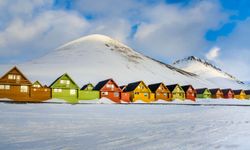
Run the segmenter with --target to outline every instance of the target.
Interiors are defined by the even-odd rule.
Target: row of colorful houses
[[[198,98],[215,98],[213,99],[225,98],[250,99],[250,90],[245,90],[219,89],[207,89],[209,88],[196,89],[191,85],[180,86],[179,84],[167,85],[162,84],[164,83],[159,83],[147,85],[142,81],[131,83],[127,85],[120,86],[112,79],[108,79],[100,82],[96,85],[89,83],[84,85],[80,88],[68,74],[66,73],[57,78],[50,86],[43,85],[38,81],[31,83],[29,79],[16,67],[14,67],[0,78],[0,98],[8,98],[16,101],[35,102],[39,102],[54,98],[58,99],[62,99],[70,103],[76,103],[80,100],[92,100],[101,98],[105,97],[117,103],[126,102],[135,102],[139,100],[149,103],[153,101],[161,100],[170,101],[176,99],[182,100],[187,99],[194,101]]]

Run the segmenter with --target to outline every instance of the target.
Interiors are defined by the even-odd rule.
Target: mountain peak
[[[84,36],[77,39],[69,42],[65,44],[58,48],[58,49],[62,49],[62,48],[70,46],[79,44],[84,43],[102,43],[107,44],[112,43],[114,45],[120,45],[125,47],[125,45],[120,42],[119,41],[112,38],[108,36],[100,34],[93,34],[85,36]]]
[[[188,71],[192,73],[201,74],[205,74],[205,76],[209,76],[209,78],[214,77],[220,77],[227,78],[231,80],[233,80],[240,84],[243,84],[243,82],[237,79],[237,78],[230,74],[223,71],[219,68],[206,60],[201,59],[195,56],[190,56],[183,59],[178,60],[173,63],[173,65],[182,69],[186,71]]]

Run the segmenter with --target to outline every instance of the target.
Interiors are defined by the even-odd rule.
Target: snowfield
[[[47,149],[51,150],[56,149],[74,150],[101,149],[109,150],[118,149],[130,150],[137,149],[145,150],[160,149],[193,149],[197,150],[212,149],[249,149],[250,143],[248,142],[250,137],[250,106],[204,106],[182,105],[156,105],[136,104],[128,105],[106,104],[80,104],[76,105],[64,104],[51,104],[47,103],[41,104],[18,104],[0,103],[0,149],[8,150],[9,149],[30,150],[28,149],[42,150]],[[243,101],[233,100],[239,103]],[[250,103],[250,101],[244,101],[246,103]],[[208,99],[206,104],[210,103]]]

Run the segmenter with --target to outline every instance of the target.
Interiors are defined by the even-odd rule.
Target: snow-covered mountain
[[[205,60],[203,60],[194,56],[192,56],[179,60],[175,61],[173,64],[174,66],[186,71],[196,74],[212,83],[222,85],[227,85],[234,82],[235,83],[243,86],[247,86],[244,83],[232,75],[229,74],[223,71],[219,68]]]
[[[240,88],[242,85],[236,82],[231,82],[230,78],[229,82],[224,85],[211,82],[193,73],[187,72],[167,64],[158,61],[134,51],[134,50],[118,41],[106,36],[96,34],[83,37],[68,43],[50,52],[46,55],[42,57],[34,59],[34,60],[17,65],[32,81],[39,80],[43,83],[48,85],[54,81],[57,77],[66,72],[81,86],[86,83],[90,82],[95,84],[100,81],[109,78],[113,78],[117,83],[121,85],[140,80],[144,80],[147,84],[159,82],[163,82],[166,84],[178,83],[182,85],[187,84],[191,84],[198,88],[201,87],[231,87]],[[11,65],[0,66],[2,73],[10,69]]]

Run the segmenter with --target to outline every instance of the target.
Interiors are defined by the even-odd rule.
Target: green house
[[[100,97],[100,92],[96,90],[93,90],[94,86],[93,85],[89,83],[89,84],[84,85],[79,92],[78,99],[81,100],[92,100],[99,99]]]
[[[79,88],[78,86],[71,78],[67,73],[65,73],[54,81],[50,86],[50,87],[52,90],[52,98],[55,98],[62,99],[70,103],[77,103],[78,101],[78,94]]]
[[[168,85],[166,86],[170,91],[172,95],[172,100],[176,99],[185,100],[185,92],[180,85],[176,84],[172,84],[174,85]]]
[[[205,88],[200,88],[202,89],[196,89],[197,94],[197,98],[202,98],[206,99],[207,98],[211,98],[211,94],[212,95],[209,89]]]

